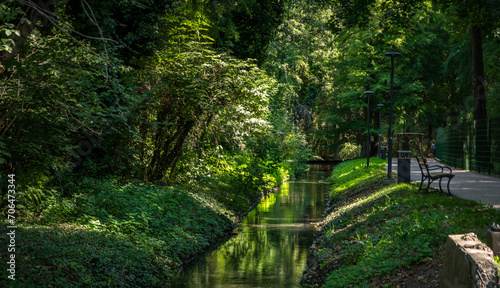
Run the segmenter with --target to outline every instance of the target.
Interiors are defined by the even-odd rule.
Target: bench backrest
[[[422,157],[418,157],[418,155],[416,158],[419,165],[419,167],[421,171],[421,173],[425,175],[429,175],[428,165],[426,159]]]

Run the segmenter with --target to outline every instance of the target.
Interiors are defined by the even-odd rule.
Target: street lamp
[[[370,94],[371,94],[375,93],[372,91],[366,91],[363,93],[367,94],[368,100],[368,104],[367,123],[367,166],[365,167],[369,167],[370,141]]]
[[[393,89],[394,67],[394,58],[397,57],[401,56],[401,54],[397,52],[387,52],[386,51],[385,56],[391,57],[391,73],[390,78],[391,82],[390,89],[390,104],[389,129],[388,134],[389,138],[388,151],[388,175],[386,180],[391,181],[392,181],[392,138],[393,134],[392,129],[393,107]]]
[[[377,104],[377,107],[381,107],[379,109],[379,135],[378,154],[378,158],[381,158],[381,152],[380,148],[381,144],[381,117],[382,107],[384,107],[384,104]]]

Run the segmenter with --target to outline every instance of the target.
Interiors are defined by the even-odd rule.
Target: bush
[[[343,161],[358,158],[361,152],[361,146],[354,143],[346,142],[348,143],[344,143],[341,147],[341,149],[339,152],[339,156]]]
[[[207,172],[198,174],[197,179],[191,185],[194,189],[206,191],[214,198],[236,214],[240,214],[253,204],[257,198],[268,195],[271,191],[287,178],[288,174],[288,169],[283,165],[277,164],[271,161],[265,161],[259,158],[255,158],[248,154],[242,154],[228,155],[226,154],[208,158],[206,162],[200,163],[196,170]]]

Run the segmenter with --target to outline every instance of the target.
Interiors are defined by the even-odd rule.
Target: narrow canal
[[[174,283],[173,287],[222,287],[226,288],[237,287],[300,287],[297,281],[301,278],[306,262],[307,252],[312,243],[313,237],[316,231],[313,223],[321,220],[328,195],[328,186],[322,182],[330,175],[330,170],[326,170],[325,166],[311,165],[310,172],[295,180],[284,183],[279,191],[262,200],[260,204],[246,216],[238,230],[238,234],[203,257],[195,264],[184,271],[179,279]]]

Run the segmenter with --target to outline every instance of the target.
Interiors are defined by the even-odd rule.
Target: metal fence
[[[484,174],[500,176],[500,117],[496,118],[484,119],[470,122],[460,123],[450,126],[438,129],[436,137],[437,158],[447,165],[458,168],[475,171]]]

